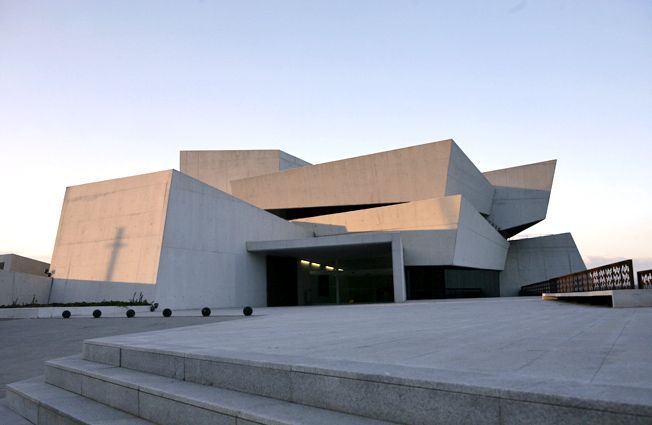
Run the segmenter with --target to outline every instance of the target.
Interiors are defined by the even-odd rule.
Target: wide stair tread
[[[6,403],[9,408],[30,422],[26,423],[43,424],[55,423],[60,424],[116,425],[152,425],[153,423],[65,390],[49,384],[45,383],[43,377],[37,377],[7,385]]]
[[[136,391],[139,402],[137,409],[140,416],[158,423],[175,423],[169,416],[184,413],[194,416],[192,423],[213,423],[215,417],[226,420],[233,419],[233,423],[239,423],[243,420],[255,423],[275,425],[284,424],[313,424],[317,425],[348,424],[373,425],[389,424],[389,422],[299,404],[273,398],[226,389],[198,384],[124,368],[84,360],[77,356],[47,361],[47,380],[52,384],[61,386],[70,391],[86,393],[81,386],[96,387],[105,383],[107,389],[98,396],[101,398],[112,392],[123,394]],[[159,406],[158,410],[151,407],[155,405]],[[129,411],[129,407],[123,407],[119,407]],[[167,408],[161,409],[163,403]]]

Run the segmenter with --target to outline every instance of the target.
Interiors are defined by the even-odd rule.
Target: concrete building
[[[512,237],[545,218],[556,164],[555,160],[482,173],[451,139],[417,146],[314,165],[280,151],[181,151],[181,172],[172,170],[70,187],[66,191],[51,268],[54,277],[51,302],[117,298],[143,292],[148,299],[173,308],[295,305],[372,302],[401,302],[413,299],[517,295],[520,286],[585,269],[570,233],[513,241]]]
[[[15,254],[0,254],[0,271],[16,272],[39,276],[46,277],[50,265],[48,263]]]
[[[2,254],[0,257],[0,306],[6,306],[36,303],[47,303],[51,287],[52,281],[48,276],[49,264],[41,261],[14,254]]]

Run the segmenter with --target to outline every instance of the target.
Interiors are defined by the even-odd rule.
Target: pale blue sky
[[[652,1],[644,1],[300,1],[0,1],[0,224],[0,251],[50,259],[65,186],[177,167],[179,149],[236,149],[277,148],[316,163],[452,137],[482,171],[555,158],[559,160],[548,219],[525,233],[542,234],[572,231],[585,259],[635,257],[639,267],[652,266],[652,183]]]

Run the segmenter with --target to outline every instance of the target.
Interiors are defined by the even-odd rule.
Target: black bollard
[[[207,317],[211,315],[211,309],[207,307],[203,307],[201,311],[202,316]]]
[[[251,316],[253,312],[253,308],[250,306],[245,306],[243,309],[243,314],[246,316]]]
[[[102,314],[101,310],[97,309],[95,309],[92,314],[94,318],[100,318]]]
[[[135,315],[135,311],[132,309],[128,309],[126,312],[126,317],[129,318],[133,318]]]
[[[170,317],[172,314],[172,310],[168,308],[166,308],[162,311],[162,315],[165,317]]]
[[[71,312],[68,310],[64,310],[62,313],[62,317],[65,319],[67,319],[71,317]]]

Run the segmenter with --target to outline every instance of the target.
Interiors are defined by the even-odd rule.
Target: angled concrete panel
[[[404,262],[405,266],[429,266],[452,265],[454,261],[455,251],[455,243],[457,236],[457,229],[452,230],[441,230],[409,231],[401,232],[402,243],[404,254]]]
[[[145,283],[156,283],[159,257],[163,235],[168,193],[172,170],[87,184],[67,188],[50,269],[55,278],[67,280]]]
[[[401,231],[402,241],[406,266],[454,266],[493,270],[503,270],[508,247],[508,243],[477,211],[472,204],[462,197],[447,197],[452,199],[459,198],[459,215],[454,226],[439,230]]]
[[[279,171],[282,171],[290,169],[297,168],[309,165],[313,165],[308,162],[304,160],[289,154],[283,151],[279,151]]]
[[[466,200],[470,202],[479,213],[488,214],[491,212],[492,202],[494,191],[494,187],[469,159],[457,145],[453,142],[448,171],[448,175],[445,194],[449,195],[462,194]]]
[[[507,187],[551,191],[556,165],[556,160],[551,160],[540,162],[491,171],[482,173],[492,185],[500,187]]]
[[[510,244],[504,269],[500,275],[500,282],[501,296],[517,296],[521,286],[544,281],[553,278],[580,271],[587,270],[570,232],[554,235],[510,241]]]
[[[354,232],[376,232],[399,231],[404,239],[405,264],[410,266],[419,265],[451,265],[496,270],[502,270],[508,246],[506,241],[467,200],[460,195],[412,202],[402,204],[308,218],[293,221],[312,226],[308,228],[317,236],[333,235]]]
[[[473,206],[470,202],[463,198],[461,207],[460,220],[455,245],[455,251],[453,264],[457,266],[493,270],[503,270],[509,244],[487,221]]]
[[[212,151],[180,151],[180,171],[196,179],[231,194],[231,181],[248,177],[258,176],[304,166],[310,163],[279,150],[216,150]]]
[[[354,232],[416,230],[445,230],[457,228],[462,197],[458,195],[440,198],[423,200],[388,206],[320,216],[294,220],[293,222],[298,223],[315,224],[312,230],[316,236],[321,236]]]
[[[495,188],[495,191],[491,213],[488,218],[501,232],[505,237],[510,237],[541,221],[546,217],[556,164],[555,160],[497,170],[483,173]]]
[[[312,236],[307,230],[288,222],[175,170],[173,174],[157,283],[157,300],[161,306],[169,306],[175,308],[193,308],[209,305],[213,307],[229,307],[247,305],[261,306],[266,304],[266,270],[264,257],[249,255],[246,249],[246,240],[298,239]]]
[[[547,212],[550,196],[550,192],[542,190],[501,187],[496,187],[492,212],[487,218],[508,237],[513,236],[526,228],[531,226],[545,219]]]
[[[448,140],[401,149],[289,170],[274,174],[232,181],[233,195],[264,209],[282,209],[333,206],[389,204],[445,196],[449,158],[453,141]]]

